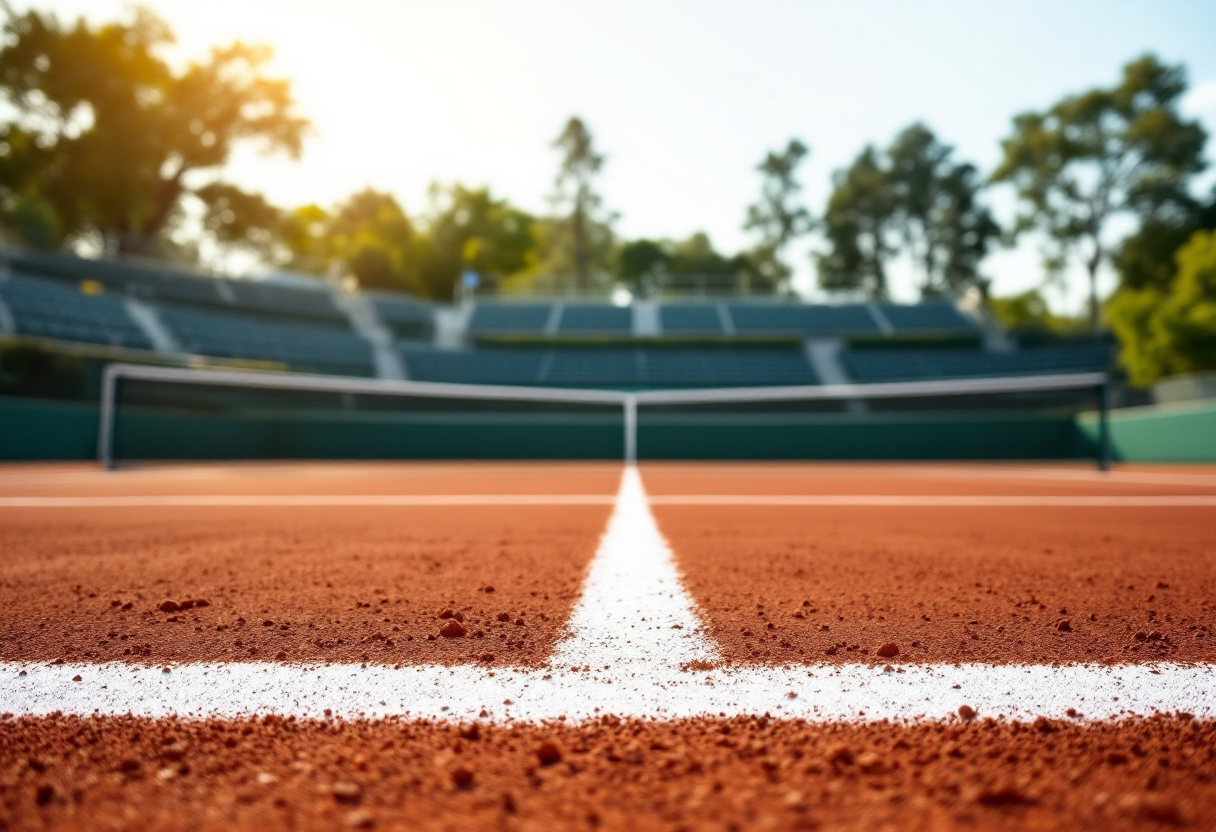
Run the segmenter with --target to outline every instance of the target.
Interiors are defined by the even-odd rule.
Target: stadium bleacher
[[[558,332],[564,335],[574,334],[583,335],[599,334],[628,335],[632,330],[632,309],[628,307],[620,307],[604,304],[583,304],[568,304],[563,308],[559,323]]]
[[[896,333],[945,332],[970,332],[975,330],[975,324],[967,318],[950,302],[925,302],[913,305],[878,304],[879,311],[893,327]]]
[[[666,334],[704,335],[708,334],[719,335],[725,332],[718,305],[705,303],[691,304],[678,304],[664,303],[659,308],[659,315],[662,331]]]
[[[590,348],[564,346],[551,348],[487,349],[453,351],[407,348],[401,350],[412,378],[417,380],[469,384],[546,385],[569,387],[718,387],[793,384],[815,384],[818,380],[800,350],[775,348],[684,348],[680,347]]]
[[[365,292],[380,318],[398,337],[413,340],[427,339],[432,335],[434,327],[434,311],[432,307],[409,297],[381,292]]]
[[[152,344],[126,312],[122,299],[111,294],[86,294],[77,286],[11,274],[7,279],[0,279],[0,295],[12,316],[18,334],[69,341],[75,341],[149,350]]]
[[[904,381],[952,378],[1012,376],[1107,370],[1114,358],[1112,347],[1106,344],[1087,344],[1071,346],[1038,347],[1002,353],[973,349],[891,349],[847,350],[840,359],[850,375],[858,382]]]
[[[284,362],[296,370],[368,376],[373,375],[374,367],[370,345],[348,329],[325,325],[278,321],[256,316],[197,309],[167,304],[160,307],[161,318],[188,352],[213,357]]]
[[[290,285],[290,276],[271,281],[217,279],[171,269],[24,252],[8,252],[6,274],[0,273],[3,324],[19,335],[190,354],[214,358],[278,362],[298,371],[406,378],[453,383],[617,388],[708,387],[815,384],[819,381],[810,360],[827,361],[808,339],[837,339],[840,343],[821,372],[860,383],[1108,370],[1113,362],[1112,346],[1101,343],[1022,347],[1003,352],[986,351],[977,342],[980,325],[946,300],[904,305],[887,303],[830,305],[747,299],[673,301],[656,303],[657,319],[645,317],[638,324],[652,329],[644,338],[634,339],[634,308],[593,301],[477,302],[468,317],[463,341],[448,330],[441,349],[435,323],[440,307],[404,295],[381,291],[364,293],[365,304],[339,306],[327,286]],[[529,344],[511,348],[486,343],[492,336],[518,336]],[[603,337],[604,346],[578,345],[575,340],[584,336]],[[941,342],[934,347],[917,345],[922,337]],[[383,359],[386,350],[404,366]],[[376,329],[375,317],[388,329]]]
[[[221,305],[226,303],[216,279],[171,269],[157,269],[103,260],[96,260],[33,252],[13,252],[8,255],[10,268],[17,272],[33,276],[76,282],[85,279],[98,281],[114,292],[146,300],[167,300],[190,304]]]
[[[655,387],[719,387],[778,385],[803,385],[820,383],[800,350],[747,348],[746,349],[655,349],[646,351],[647,381]]]
[[[864,304],[830,305],[815,305],[735,302],[728,305],[728,310],[736,332],[746,334],[817,336],[825,337],[836,336],[881,334],[879,326]]]
[[[14,272],[44,278],[77,282],[82,279],[95,280],[118,294],[145,300],[241,309],[291,318],[299,317],[337,322],[346,320],[323,284],[308,288],[283,285],[264,280],[216,278],[176,269],[102,260],[94,260],[39,253],[19,252],[8,255],[9,265]]]
[[[471,384],[532,385],[538,384],[548,351],[536,349],[459,350],[455,351],[427,349],[403,348],[401,352],[411,379],[423,381]]]
[[[543,334],[552,310],[552,304],[510,303],[512,304],[476,304],[468,324],[468,333],[473,336],[481,336],[499,334]]]
[[[223,285],[232,296],[232,305],[257,312],[296,318],[306,318],[345,324],[346,318],[334,305],[331,295],[320,285],[315,289],[300,288],[278,285],[269,282],[252,280],[224,280]]]

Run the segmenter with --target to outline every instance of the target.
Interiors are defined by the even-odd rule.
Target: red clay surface
[[[384,664],[431,663],[542,664],[562,631],[609,515],[610,506],[542,507],[476,507],[0,509],[0,597],[0,660],[132,661],[145,663],[211,660],[366,661]],[[464,637],[441,637],[444,609],[463,618]],[[182,611],[158,609],[163,602],[207,601]]]
[[[1216,508],[1139,508],[1129,509],[857,507],[657,507],[654,511],[715,639],[729,660],[766,662],[1051,662],[1210,661],[1216,657]],[[896,644],[898,656],[877,655],[879,646]]]
[[[462,728],[393,721],[336,723],[282,721],[222,722],[64,717],[0,720],[0,829],[248,830],[357,828],[458,830],[517,829],[741,830],[746,829],[1143,829],[1216,827],[1216,724],[1176,717],[1083,726],[1043,720],[1033,725],[975,721],[915,725],[817,725],[749,719],[501,728],[481,726],[475,736]]]
[[[859,463],[643,463],[641,469],[647,490],[650,495],[846,495],[869,494],[908,495],[1134,495],[1216,494],[1216,468],[1205,466],[1117,466],[1113,473],[1099,473],[1092,464],[1044,465],[1019,464],[1005,465],[896,463],[879,465]]]
[[[379,494],[565,494],[614,496],[619,487],[622,466],[612,463],[560,463],[539,465],[510,463],[366,463],[252,464],[205,465],[201,464],[145,465],[108,473],[93,465],[76,463],[53,465],[0,465],[0,496],[200,495]]]
[[[829,724],[733,719],[479,728],[475,737],[456,726],[409,722],[197,721],[70,717],[18,718],[0,713],[0,829],[715,829],[1216,829],[1216,724],[1179,715],[1119,723],[950,721],[919,725]],[[543,663],[562,630],[611,508],[604,506],[553,507],[0,509],[0,660],[132,661],[241,660],[415,662]],[[659,507],[654,510],[714,636],[731,661],[1069,661],[1212,660],[1216,602],[1216,509]],[[162,466],[106,476],[83,467],[0,467],[0,495],[616,493],[619,465]],[[1154,471],[1184,484],[1094,478],[1084,469],[772,465],[768,466],[645,466],[644,481],[651,493],[1132,494],[1216,492],[1211,470]],[[445,607],[464,615],[465,637],[439,637]],[[160,601],[203,598],[209,606],[162,613]],[[901,646],[896,658],[873,655],[887,640]]]

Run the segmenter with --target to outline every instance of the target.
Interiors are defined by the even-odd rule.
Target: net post
[[[637,406],[638,400],[636,394],[626,394],[623,400],[624,416],[624,450],[625,464],[630,465],[636,463],[637,457]]]
[[[1109,378],[1104,376],[1098,387],[1098,470],[1104,472],[1111,470],[1112,451],[1109,412],[1110,404]]]
[[[98,461],[103,470],[114,470],[113,445],[114,414],[116,402],[117,381],[121,373],[121,366],[111,364],[106,366],[103,373],[98,432]]]

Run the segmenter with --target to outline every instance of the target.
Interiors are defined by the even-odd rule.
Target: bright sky
[[[797,136],[813,148],[802,174],[808,206],[821,212],[833,171],[848,164],[868,141],[886,145],[896,132],[919,118],[985,171],[992,169],[1015,112],[1048,106],[1064,94],[1115,81],[1124,62],[1146,51],[1188,66],[1192,87],[1184,106],[1216,135],[1216,6],[1209,0],[849,0],[428,0],[150,0],[179,36],[178,59],[202,57],[209,46],[240,39],[274,46],[273,72],[294,79],[301,112],[315,125],[301,162],[242,155],[230,166],[229,177],[285,205],[334,202],[367,185],[394,192],[412,214],[421,212],[430,181],[484,184],[527,209],[544,212],[558,158],[549,146],[570,114],[584,117],[608,159],[601,188],[624,236],[681,237],[702,229],[726,252],[748,244],[740,223],[760,184],[754,168],[765,152]],[[987,267],[999,294],[1030,288],[1042,279],[1035,244],[1029,241],[989,259]],[[41,0],[36,7],[100,20],[124,14],[125,0]],[[807,252],[817,243],[812,237],[793,252],[802,290],[814,288]],[[1012,217],[1013,200],[998,190],[989,197],[1000,217]],[[894,291],[902,299],[915,298],[912,278],[900,269]],[[1079,279],[1075,290],[1057,298],[1062,308],[1079,309],[1084,293]]]

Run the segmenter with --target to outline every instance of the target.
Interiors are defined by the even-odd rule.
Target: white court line
[[[500,506],[620,505],[620,498],[609,495],[533,494],[499,494],[339,495],[319,494],[315,495],[116,495],[94,496],[0,496],[0,508],[253,507]],[[671,506],[828,506],[993,507],[1101,507],[1124,508],[1149,507],[1216,507],[1216,495],[893,495],[871,494],[781,495],[660,495],[647,498],[650,505]]]
[[[486,495],[468,494],[374,495],[141,495],[0,497],[0,508],[93,508],[116,507],[286,507],[435,506],[536,506],[611,505],[617,501],[613,495],[529,494],[508,494]]]
[[[1216,495],[879,495],[851,495],[830,494],[826,495],[660,495],[649,498],[652,505],[700,506],[895,506],[929,507],[1116,507],[1123,508],[1146,507],[1216,507]]]
[[[481,718],[498,721],[578,720],[609,713],[624,717],[666,719],[707,715],[763,714],[812,720],[947,719],[964,703],[986,715],[1026,719],[1041,715],[1063,718],[1072,707],[1091,720],[1185,710],[1204,719],[1216,718],[1216,667],[1210,664],[1068,665],[902,665],[899,673],[864,664],[767,667],[738,665],[693,670],[688,661],[721,662],[700,624],[693,600],[682,587],[670,551],[654,521],[636,468],[626,469],[613,515],[591,566],[582,597],[573,611],[568,637],[556,647],[550,666],[538,669],[424,665],[395,668],[347,664],[309,665],[255,662],[179,664],[165,670],[122,663],[48,665],[28,662],[0,662],[0,709],[17,715],[74,714],[132,714],[141,716],[228,717],[273,713],[320,719],[328,708],[334,716],[375,718],[390,716],[462,721]]]

